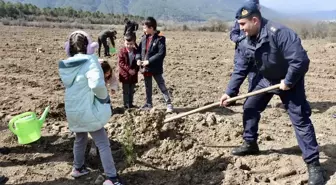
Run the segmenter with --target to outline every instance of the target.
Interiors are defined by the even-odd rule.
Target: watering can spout
[[[42,115],[39,120],[41,123],[42,125],[45,121],[45,120],[50,108],[50,106],[48,106],[44,111]]]

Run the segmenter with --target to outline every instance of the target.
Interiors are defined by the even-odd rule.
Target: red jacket
[[[137,83],[138,81],[138,74],[139,68],[135,59],[136,54],[136,50],[135,48],[133,52],[134,56],[133,59],[129,59],[128,51],[127,51],[126,47],[122,47],[124,48],[121,48],[118,55],[119,73],[119,81],[122,83],[128,83],[126,84]],[[130,69],[135,69],[136,73],[137,74],[131,75],[129,72]],[[130,64],[129,60],[132,60],[131,66]]]

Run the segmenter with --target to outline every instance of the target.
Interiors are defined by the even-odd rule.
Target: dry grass
[[[79,23],[75,22],[70,23],[68,22],[61,23],[49,22],[37,22],[33,21],[31,22],[24,20],[15,20],[1,19],[1,23],[4,25],[9,26],[22,26],[31,27],[50,28],[67,28],[86,29],[103,29],[103,26],[100,25],[84,24]]]

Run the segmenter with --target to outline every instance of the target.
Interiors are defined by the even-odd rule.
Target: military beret
[[[260,0],[247,0],[246,2],[254,3],[258,5],[260,4],[259,1]]]
[[[258,13],[260,14],[260,11],[258,5],[250,1],[245,3],[244,4],[244,5],[238,9],[237,13],[236,11],[236,16],[235,18],[239,20],[240,19],[242,19],[248,17],[253,14]]]

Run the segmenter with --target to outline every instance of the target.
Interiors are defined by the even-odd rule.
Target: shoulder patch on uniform
[[[267,26],[266,26],[269,33],[273,34],[277,34],[278,31],[281,30],[281,27],[280,27],[276,24],[269,23],[271,24],[267,24]]]

